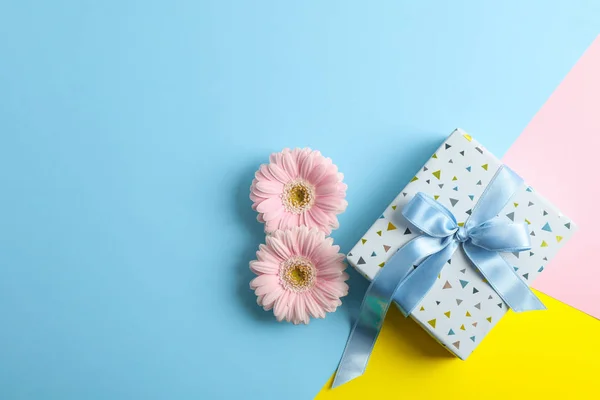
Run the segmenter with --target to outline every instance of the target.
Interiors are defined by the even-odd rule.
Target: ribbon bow
[[[452,212],[428,195],[420,192],[403,208],[402,215],[422,234],[399,249],[373,279],[365,295],[358,318],[352,330],[334,380],[333,388],[363,374],[386,313],[392,300],[396,302],[405,316],[409,315],[427,294],[434,284],[440,271],[460,246],[468,258],[507,305],[517,312],[546,309],[541,302],[499,253],[504,252],[519,252],[531,249],[527,226],[523,223],[509,223],[495,217],[523,184],[522,179],[507,167],[501,166],[473,209],[470,217],[464,226],[459,226]]]

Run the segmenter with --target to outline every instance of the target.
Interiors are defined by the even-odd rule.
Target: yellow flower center
[[[314,286],[316,275],[316,270],[313,264],[308,260],[302,257],[293,257],[283,262],[280,272],[280,278],[284,286],[285,287],[296,292],[301,292],[309,289]]]
[[[300,214],[311,208],[314,203],[315,197],[315,190],[313,186],[307,182],[302,180],[297,180],[289,182],[285,186],[282,195],[282,202],[286,211],[296,214]]]
[[[301,207],[307,204],[309,197],[309,193],[308,188],[299,184],[292,187],[290,191],[290,201],[293,205],[297,207]]]

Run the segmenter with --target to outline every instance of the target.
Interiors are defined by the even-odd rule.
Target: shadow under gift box
[[[402,208],[419,192],[425,192],[453,212],[460,226],[466,222],[487,186],[491,182],[502,163],[473,138],[461,129],[456,129],[438,149],[387,208],[350,252],[347,256],[348,262],[370,281],[399,248],[420,234],[402,215]],[[459,248],[444,267],[434,285],[410,316],[451,352],[462,359],[466,359],[508,310],[507,306]],[[530,234],[531,250],[518,253],[502,253],[502,257],[513,267],[520,278],[528,285],[543,271],[547,264],[575,231],[576,226],[555,207],[526,184],[520,188],[497,216],[511,222],[526,222]]]

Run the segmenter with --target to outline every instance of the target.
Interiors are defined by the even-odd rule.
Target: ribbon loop
[[[454,233],[458,228],[456,220],[453,214],[448,211],[445,207],[431,197],[424,193],[420,192],[402,209],[402,214],[410,223],[429,236],[440,238],[444,238]]]
[[[481,247],[487,250],[499,252],[517,252],[529,250],[531,247],[530,237],[526,223],[506,223],[502,222],[496,218],[496,219],[488,221],[470,230],[469,234],[474,245]]]
[[[403,216],[423,233],[399,249],[374,278],[366,292],[358,319],[352,330],[332,387],[340,385],[360,375],[364,372],[373,346],[379,333],[386,313],[392,300],[398,304],[405,316],[411,314],[433,286],[438,275],[456,250],[461,247],[473,266],[479,270],[491,286],[511,309],[517,312],[544,309],[544,305],[521,279],[499,253],[504,252],[518,252],[530,249],[530,238],[526,224],[507,223],[496,217],[523,183],[522,179],[508,168],[501,166],[473,209],[472,215],[464,226],[459,226],[452,212],[425,193],[417,193],[402,210]]]

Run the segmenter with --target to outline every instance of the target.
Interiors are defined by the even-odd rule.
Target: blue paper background
[[[353,273],[350,296],[337,313],[306,326],[281,325],[255,305],[247,264],[264,236],[246,195],[255,169],[273,152],[287,146],[310,146],[333,158],[347,177],[349,207],[333,237],[347,251],[449,132],[460,125],[501,156],[598,33],[600,10],[595,1],[461,1],[297,2],[265,1],[26,1],[0,2],[0,344],[0,399],[307,399],[315,395],[334,370],[349,332],[349,313],[358,305],[366,284]]]

